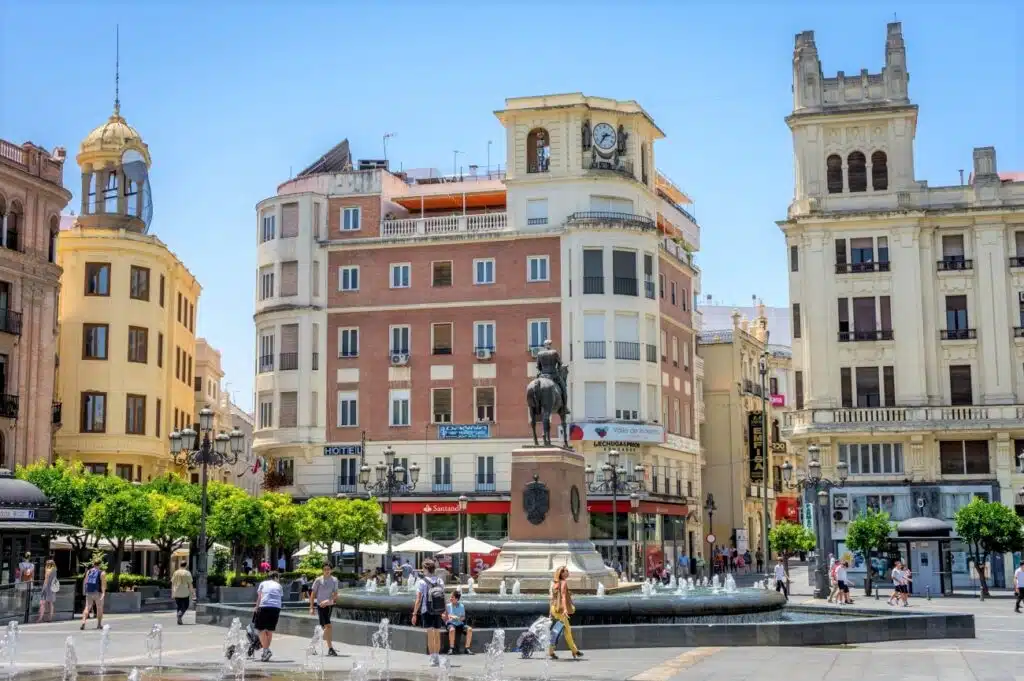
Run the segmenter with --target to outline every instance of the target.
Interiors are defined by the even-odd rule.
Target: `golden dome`
[[[105,123],[91,131],[81,142],[77,159],[80,165],[84,162],[90,162],[98,159],[119,161],[126,150],[132,149],[139,152],[143,157],[148,166],[151,162],[147,146],[138,131],[128,124],[120,114],[119,107],[115,107],[114,111]]]

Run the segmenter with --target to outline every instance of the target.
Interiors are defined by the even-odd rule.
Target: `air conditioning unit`
[[[849,509],[835,509],[832,514],[833,520],[837,523],[845,523],[849,521]]]
[[[400,353],[396,354],[391,354],[391,364],[394,366],[404,366],[408,364],[409,360],[409,354]]]
[[[476,359],[481,360],[490,360],[492,356],[492,350],[488,348],[479,348],[475,352]]]
[[[536,358],[542,348],[540,347],[535,346],[530,348],[530,353],[533,358]]]
[[[833,505],[834,509],[849,509],[849,496],[845,495],[837,495],[833,497]]]

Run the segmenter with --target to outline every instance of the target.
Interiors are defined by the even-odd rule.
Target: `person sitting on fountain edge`
[[[446,613],[444,617],[448,629],[449,647],[452,654],[457,654],[456,645],[458,634],[462,632],[464,639],[462,653],[469,655],[475,654],[471,651],[472,628],[466,624],[465,607],[460,601],[461,593],[456,590],[451,593],[449,602],[446,607]]]
[[[552,380],[558,387],[561,393],[565,414],[569,414],[566,380],[567,371],[561,360],[560,353],[552,347],[552,342],[549,338],[543,342],[544,348],[537,355],[537,364],[538,376],[544,376]]]

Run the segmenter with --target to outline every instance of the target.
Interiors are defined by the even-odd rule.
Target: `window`
[[[604,294],[603,254],[603,250],[599,249],[583,249],[583,294]]]
[[[150,269],[131,265],[130,272],[130,298],[145,301],[149,301],[150,297]]]
[[[874,340],[876,336],[877,323],[876,318],[876,299],[872,296],[870,297],[857,297],[852,299],[855,340]]]
[[[161,437],[162,423],[162,403],[161,399],[157,398],[155,404],[155,437]]]
[[[607,392],[606,383],[602,381],[588,381],[584,383],[584,414],[585,418],[603,419],[608,417],[607,400]]]
[[[632,251],[615,249],[612,253],[613,277],[613,294],[638,296],[636,252]]]
[[[453,283],[453,265],[452,261],[432,262],[432,286],[437,287],[451,287]]]
[[[875,191],[885,191],[888,187],[887,157],[884,151],[876,151],[871,155],[872,173],[872,189]]]
[[[495,322],[474,322],[474,350],[479,350],[484,349],[493,351],[495,348]]]
[[[895,394],[894,371],[894,366],[882,366],[883,374],[883,388],[884,402],[885,406],[895,406]]]
[[[312,294],[315,298],[321,296],[320,275],[320,261],[314,259],[311,264]]]
[[[390,269],[390,288],[394,289],[399,288],[409,288],[411,276],[411,264],[407,263],[391,264]]]
[[[842,193],[843,189],[842,160],[840,156],[833,154],[828,157],[826,161],[827,189],[829,194]]]
[[[83,324],[83,359],[93,359],[106,360],[108,357],[108,335],[109,327],[105,324]]]
[[[493,491],[495,483],[495,467],[494,456],[477,456],[477,467],[476,486],[479,491]]]
[[[491,423],[495,421],[495,388],[491,387],[478,387],[474,389],[474,400],[477,422],[486,422]]]
[[[473,261],[474,271],[474,284],[481,285],[495,283],[495,263],[494,259],[477,259]]]
[[[292,202],[281,205],[282,227],[281,238],[294,238],[298,236],[299,228],[299,204],[296,202]]]
[[[344,266],[339,268],[338,291],[359,291],[359,266]]]
[[[644,285],[645,297],[651,300],[655,300],[654,279],[653,275],[654,263],[654,259],[652,255],[648,253],[644,253],[643,257]],[[685,309],[685,299],[683,302],[683,309]]]
[[[432,411],[432,423],[452,423],[453,400],[451,388],[438,388],[431,391]]]
[[[410,426],[410,390],[390,390],[389,396],[390,404],[390,411],[389,426]]]
[[[944,235],[942,238],[942,245],[943,261],[948,262],[962,262],[965,258],[964,239],[963,235]]]
[[[965,339],[969,337],[968,333],[969,327],[968,321],[967,300],[966,295],[955,295],[951,296],[947,295],[945,299],[946,303],[946,335],[948,339],[961,338]]]
[[[272,213],[269,212],[264,214],[262,218],[261,235],[261,243],[275,239],[276,224],[275,223],[276,216]]]
[[[274,297],[275,285],[275,278],[273,266],[265,266],[260,269],[260,300],[266,300]]]
[[[776,395],[780,394],[778,387],[778,377],[769,377],[769,395]]]
[[[358,476],[360,465],[360,459],[353,457],[345,457],[339,459],[339,471],[338,480],[339,492],[347,491],[351,492],[355,491],[358,484]]]
[[[672,432],[678,434],[682,434],[681,411],[679,398],[673,398],[672,403],[672,424],[674,429]]]
[[[795,302],[792,306],[792,337],[795,339],[801,339],[801,327],[800,304]]]
[[[889,256],[888,241],[887,237],[881,236],[876,239],[877,245],[878,262],[886,265],[883,271],[888,271]]]
[[[159,282],[159,303],[161,308],[165,307],[165,289],[166,283],[165,276],[161,274]]]
[[[358,426],[358,392],[354,391],[339,391],[337,395],[337,427],[353,427]]]
[[[848,367],[843,367],[840,369],[841,389],[841,403],[843,408],[853,408],[853,402],[852,370]]]
[[[799,370],[794,372],[794,382],[795,404],[795,408],[798,410],[804,410],[804,395],[803,372]]]
[[[640,417],[640,384],[631,382],[615,382],[615,418],[623,420],[638,420]]]
[[[530,282],[536,282],[549,281],[549,257],[545,255],[543,256],[529,256],[527,262],[527,280]]]
[[[680,287],[680,306],[683,311],[687,311],[688,305],[688,298],[687,289]]]
[[[550,340],[550,324],[548,319],[539,319],[528,321],[528,329],[529,347],[532,349],[542,347],[545,340]]]
[[[259,412],[258,427],[264,429],[273,428],[273,394],[264,394],[259,396]]]
[[[401,326],[394,326],[390,327],[390,334],[391,338],[390,349],[390,354],[394,355],[399,354],[407,355],[410,354],[410,336],[411,330],[409,326],[405,325]]]
[[[866,159],[865,155],[859,151],[854,151],[847,156],[847,167],[849,190],[851,192],[863,192],[867,190]]]
[[[356,231],[360,229],[361,217],[361,209],[358,207],[345,207],[341,209],[341,231]]]
[[[657,385],[651,384],[646,385],[646,419],[651,422],[657,423],[659,420],[657,390]]]
[[[969,440],[965,441],[940,441],[939,446],[941,475],[955,475],[990,474],[990,469],[988,447],[988,440]]]
[[[660,333],[661,357],[663,361],[667,360],[668,345],[667,334],[666,330],[662,329]]]
[[[799,249],[797,245],[790,245],[790,272],[799,272]]]
[[[275,331],[271,330],[266,332],[261,333],[259,340],[259,348],[258,365],[260,373],[273,371],[274,367],[275,337],[274,332]],[[176,374],[178,370],[176,367]]]
[[[203,383],[203,378],[200,376],[196,376],[194,382],[194,392],[202,393]]]
[[[870,236],[865,238],[856,238],[850,239],[850,262],[854,265],[856,265],[874,262],[874,242]],[[857,271],[856,267],[853,271]]]
[[[275,472],[279,475],[285,485],[288,486],[294,484],[294,458],[281,458],[276,460],[274,463]]]
[[[527,173],[536,173],[549,172],[550,154],[549,137],[547,131],[541,128],[538,128],[531,131],[527,137]]]
[[[90,296],[110,296],[110,263],[86,263],[85,295]]]
[[[973,396],[970,365],[949,365],[950,394],[950,405],[973,405]]]
[[[450,487],[452,483],[451,476],[451,457],[434,457],[434,471],[433,486],[437,492],[446,491],[451,491]]]
[[[679,346],[678,337],[673,335],[672,337],[671,354],[672,361],[674,366],[679,367]]]
[[[431,350],[433,355],[452,355],[453,327],[452,323],[435,323],[431,325]]]
[[[297,400],[298,396],[297,392],[291,391],[286,392],[281,392],[279,396],[279,407],[278,426],[281,428],[292,428],[297,427],[297,415],[298,410]]]
[[[83,392],[81,395],[81,413],[80,432],[85,433],[101,433],[105,432],[106,393],[94,392]]]
[[[839,461],[847,464],[849,475],[889,475],[902,474],[904,470],[902,443],[874,443],[872,444],[840,444],[838,454]]]
[[[298,295],[299,281],[299,272],[298,261],[285,261],[281,263],[281,278],[280,295],[283,297],[293,297]],[[191,321],[191,311],[189,317]]]
[[[134,466],[131,464],[115,464],[115,475],[124,480],[131,482],[133,476]]]
[[[338,328],[338,354],[339,358],[344,358],[357,357],[359,353],[359,332],[358,328]]]
[[[862,408],[869,407],[877,407],[881,406],[881,396],[879,380],[879,372],[878,367],[856,367],[857,406]]]
[[[319,202],[313,202],[312,207],[312,234],[313,238],[319,240],[321,237],[321,212],[320,208],[321,206]]]
[[[126,421],[125,430],[126,434],[134,434],[145,435],[146,396],[128,394],[126,397]]]
[[[148,328],[130,326],[128,336],[128,362],[148,363]]]
[[[183,300],[182,294],[179,292],[177,295],[177,320],[180,324],[182,322]]]
[[[527,226],[547,225],[548,221],[548,203],[547,199],[529,199],[527,202]]]

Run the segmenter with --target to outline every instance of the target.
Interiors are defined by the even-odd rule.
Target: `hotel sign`
[[[750,483],[758,483],[764,481],[765,471],[764,442],[764,425],[763,412],[749,412],[748,417],[749,438],[748,436]]]
[[[363,450],[362,445],[356,444],[351,445],[334,445],[324,446],[323,451],[323,456],[362,456]]]
[[[486,439],[490,438],[490,424],[486,423],[458,425],[460,424],[444,424],[438,425],[437,439],[442,440]]]

